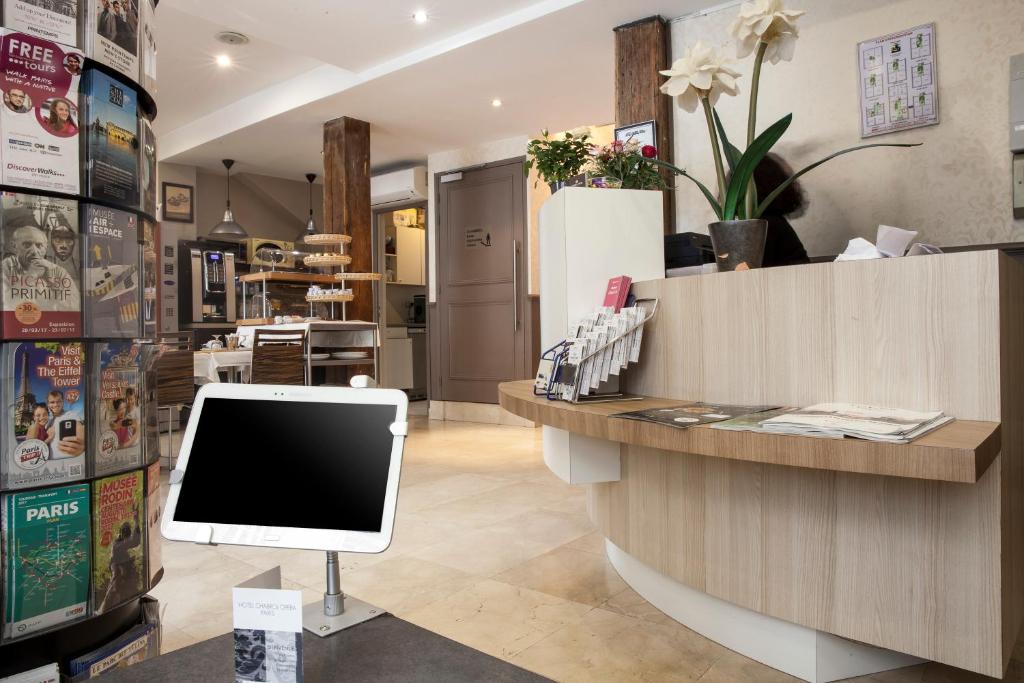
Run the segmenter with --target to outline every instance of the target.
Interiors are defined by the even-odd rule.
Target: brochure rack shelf
[[[499,384],[500,406],[516,415],[541,424],[600,439],[668,451],[815,469],[965,483],[975,483],[982,477],[1001,450],[1001,424],[994,422],[956,420],[908,444],[892,444],[853,439],[835,439],[721,430],[705,425],[682,429],[651,423],[610,417],[615,413],[679,406],[687,401],[655,398],[583,404],[572,404],[534,395],[533,380]]]
[[[26,167],[1,179],[0,225],[6,276],[9,257],[18,260],[11,277],[32,278],[39,257],[23,251],[6,234],[22,228],[32,229],[46,248],[47,279],[60,297],[16,295],[13,282],[0,297],[4,313],[0,350],[5,411],[0,438],[3,531],[5,571],[0,579],[0,678],[57,661],[65,675],[68,660],[104,645],[139,622],[141,598],[163,579],[158,532],[161,502],[155,395],[146,361],[159,353],[143,336],[150,330],[146,303],[157,263],[144,255],[156,222],[156,150],[151,125],[156,116],[153,33],[155,0],[139,7],[135,59],[112,69],[110,53],[93,43],[85,14],[96,20],[99,4],[78,2],[77,38],[54,43],[27,24],[15,31],[3,26],[4,46],[33,44],[31,73],[55,74],[48,80],[25,81],[19,72],[1,65],[5,93],[12,87],[24,89],[24,111],[37,111],[4,129],[5,154],[24,137],[38,131],[48,147],[48,156],[7,159]],[[40,582],[32,566],[59,568],[45,589],[44,610],[22,590],[12,602],[10,589]],[[18,471],[16,452],[44,462],[35,470]],[[31,526],[41,509],[47,509],[52,529]],[[114,561],[114,543],[127,554],[131,562]],[[28,3],[32,11],[49,12],[48,3]],[[48,535],[58,524],[64,532],[56,542]],[[74,438],[85,444],[84,455],[76,455]],[[59,546],[61,562],[46,555]],[[10,2],[4,12],[24,11]],[[121,42],[114,50],[131,50]],[[108,457],[96,464],[101,451]]]

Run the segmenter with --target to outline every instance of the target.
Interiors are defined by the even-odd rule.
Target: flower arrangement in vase
[[[757,106],[760,75],[765,61],[774,64],[792,59],[799,33],[796,22],[805,12],[785,9],[784,0],[757,0],[742,3],[740,12],[729,30],[737,42],[737,57],[744,58],[754,54],[747,122],[746,148],[742,151],[731,143],[714,108],[720,96],[737,96],[740,74],[732,68],[736,61],[699,41],[667,70],[659,72],[669,78],[661,87],[662,93],[676,98],[679,106],[690,114],[702,108],[710,138],[718,188],[716,192],[681,168],[654,158],[652,162],[688,179],[696,185],[710,204],[719,220],[708,226],[720,271],[760,267],[768,223],[761,218],[775,199],[800,177],[835,157],[871,147],[913,147],[919,144],[871,143],[843,149],[799,170],[762,198],[758,197],[753,180],[754,171],[792,124],[792,114],[788,114],[757,135]]]
[[[658,151],[653,145],[643,145],[631,139],[624,142],[616,140],[607,146],[592,148],[592,159],[589,171],[591,186],[621,189],[650,190],[659,190],[666,189],[667,185],[658,168],[651,160],[657,158]]]

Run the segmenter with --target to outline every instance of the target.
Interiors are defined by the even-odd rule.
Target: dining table
[[[241,349],[203,349],[194,351],[194,375],[196,384],[216,383],[222,381],[220,373],[224,371],[228,382],[244,381],[245,377],[252,363],[252,349],[239,348]]]

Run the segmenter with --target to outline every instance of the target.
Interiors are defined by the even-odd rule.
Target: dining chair
[[[173,469],[176,457],[173,451],[173,436],[177,419],[174,412],[186,407],[190,408],[195,399],[194,370],[194,338],[192,332],[177,332],[158,335],[154,341],[161,353],[154,365],[152,374],[155,378],[154,394],[146,397],[148,401],[155,402],[157,416],[161,410],[167,410],[168,427],[166,456],[168,469]],[[157,426],[157,441],[155,445],[159,445],[159,426]]]
[[[279,330],[263,328],[257,328],[254,333],[250,374],[250,384],[306,385],[306,364],[304,355],[306,350],[306,330]]]

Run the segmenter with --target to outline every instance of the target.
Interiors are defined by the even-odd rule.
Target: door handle
[[[513,239],[513,300],[514,322],[514,331],[518,332],[520,325],[518,302],[519,278],[519,242]]]

